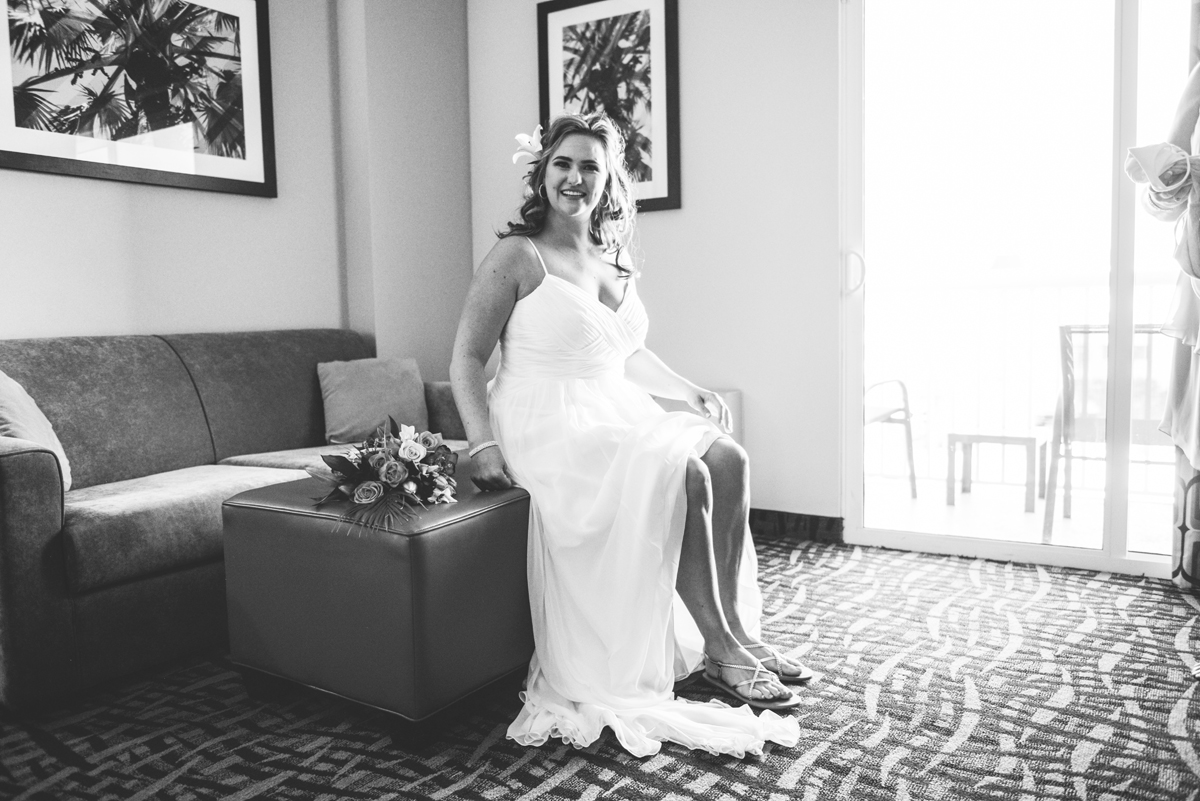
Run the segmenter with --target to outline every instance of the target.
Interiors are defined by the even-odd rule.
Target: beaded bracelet
[[[476,454],[490,447],[493,447],[499,444],[495,441],[487,441],[476,446],[468,451],[468,455],[473,458]]]

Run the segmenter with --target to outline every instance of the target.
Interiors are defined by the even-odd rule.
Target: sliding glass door
[[[842,233],[845,267],[846,523],[850,541],[1161,574],[1170,545],[1173,449],[1158,429],[1174,341],[1159,333],[1176,279],[1170,227],[1135,210],[1134,189],[1120,171],[1129,145],[1163,140],[1186,75],[1190,0],[1012,0],[1003,4],[963,3],[959,0],[849,0],[844,4]]]

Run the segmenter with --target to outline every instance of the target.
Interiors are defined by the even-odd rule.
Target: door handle
[[[845,266],[844,270],[845,294],[849,295],[854,293],[861,289],[865,282],[866,274],[866,264],[865,259],[859,252],[851,250],[847,252],[845,256]],[[851,260],[858,260],[860,267],[859,274],[857,282],[849,286],[850,268]]]

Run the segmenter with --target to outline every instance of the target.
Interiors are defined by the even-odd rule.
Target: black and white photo
[[[6,0],[5,57],[0,63],[0,75],[12,89],[0,94],[0,165],[4,166],[270,196],[275,194],[266,47],[266,0],[114,0],[103,4],[89,0]]]

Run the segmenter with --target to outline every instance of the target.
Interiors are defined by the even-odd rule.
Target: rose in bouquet
[[[375,435],[344,455],[321,456],[329,470],[308,468],[309,474],[328,485],[329,493],[315,501],[318,508],[334,500],[348,500],[353,502],[342,520],[385,529],[399,518],[412,519],[414,506],[425,508],[427,504],[454,503],[457,483],[454,478],[457,456],[442,441],[441,435],[426,431],[417,433],[413,426],[399,425],[389,416],[388,424],[379,428]]]

